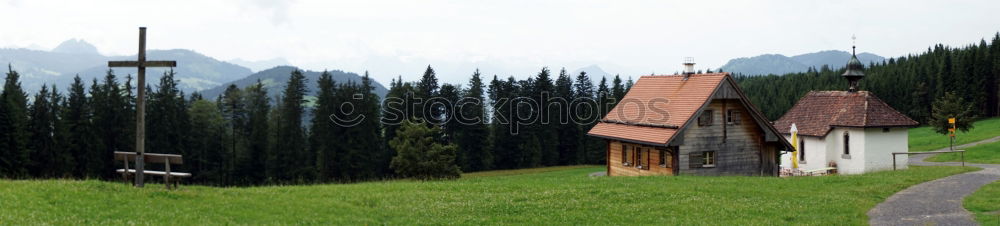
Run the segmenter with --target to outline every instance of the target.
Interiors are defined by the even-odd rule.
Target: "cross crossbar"
[[[142,61],[144,62],[136,61],[108,61],[108,67],[176,67],[177,63],[176,61]]]

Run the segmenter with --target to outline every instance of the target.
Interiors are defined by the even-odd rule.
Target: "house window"
[[[800,139],[799,142],[799,161],[803,163],[806,161],[806,157],[805,159],[806,154],[806,150],[804,140]]]
[[[741,122],[740,115],[740,111],[736,110],[727,110],[726,119],[726,123],[730,125],[739,125]]]
[[[622,153],[622,164],[626,166],[628,166],[632,165],[632,161],[631,151],[628,145],[623,144],[621,149]]]
[[[890,132],[890,128],[883,128],[882,131],[883,133],[887,133]]]
[[[713,110],[704,110],[702,114],[699,116],[698,121],[698,125],[701,126],[711,126],[713,122],[713,118],[714,112]]]
[[[649,170],[649,158],[650,153],[648,149],[644,149],[640,147],[635,147],[635,151],[636,151],[639,157],[638,164],[638,168],[645,170]]]
[[[703,162],[702,167],[714,167],[716,160],[715,162],[716,155],[715,151],[706,151],[704,152],[703,153]]]
[[[850,148],[849,143],[850,145],[849,139],[850,141],[850,136],[848,132],[844,132],[843,138],[844,152],[843,154],[846,155],[850,155]]]
[[[670,151],[661,149],[660,151],[659,149],[659,166],[663,168],[669,168],[671,167],[672,155]]]

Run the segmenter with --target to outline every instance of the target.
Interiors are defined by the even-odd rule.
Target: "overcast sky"
[[[0,47],[27,47],[50,49],[69,38],[80,38],[95,45],[104,55],[129,55],[135,53],[137,26],[148,26],[148,47],[152,49],[191,49],[221,60],[234,59],[263,60],[281,57],[298,66],[312,70],[335,69],[357,72],[369,71],[380,83],[402,74],[405,80],[416,80],[428,64],[434,66],[443,82],[464,82],[475,68],[482,68],[484,74],[513,75],[520,79],[536,72],[542,67],[575,69],[595,63],[609,72],[632,76],[653,73],[672,73],[680,69],[684,57],[694,57],[699,69],[719,67],[730,59],[769,53],[792,55],[831,49],[850,50],[852,34],[857,34],[859,50],[889,57],[924,51],[931,44],[964,45],[993,36],[1000,28],[1000,1],[703,1],[574,1],[322,1],[236,0],[122,1],[92,0],[82,1],[0,0]]]

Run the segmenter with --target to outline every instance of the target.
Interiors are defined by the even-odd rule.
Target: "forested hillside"
[[[939,44],[929,48],[925,52],[896,58],[891,58],[883,62],[867,65],[865,71],[866,77],[860,81],[861,89],[871,91],[881,99],[901,112],[922,123],[926,122],[931,112],[931,103],[946,92],[954,92],[968,101],[975,104],[974,108],[980,117],[993,117],[999,115],[998,102],[998,82],[1000,75],[1000,32],[989,42],[982,40],[977,43],[959,47],[950,47]],[[811,90],[847,90],[847,81],[841,77],[843,70],[835,70],[810,68],[807,72],[765,76],[736,75],[737,80],[749,97],[764,113],[770,120],[776,120],[789,109],[806,93]],[[842,60],[846,64],[848,57]]]

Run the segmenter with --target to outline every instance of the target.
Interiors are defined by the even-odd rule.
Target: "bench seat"
[[[170,172],[170,176],[173,177],[189,177],[193,176],[189,173],[177,172]],[[166,172],[162,171],[161,171],[144,170],[144,174],[146,174],[162,176],[166,174]],[[137,173],[135,169],[128,169],[128,173],[133,174]],[[126,169],[117,169],[118,174],[119,173],[124,173]]]

